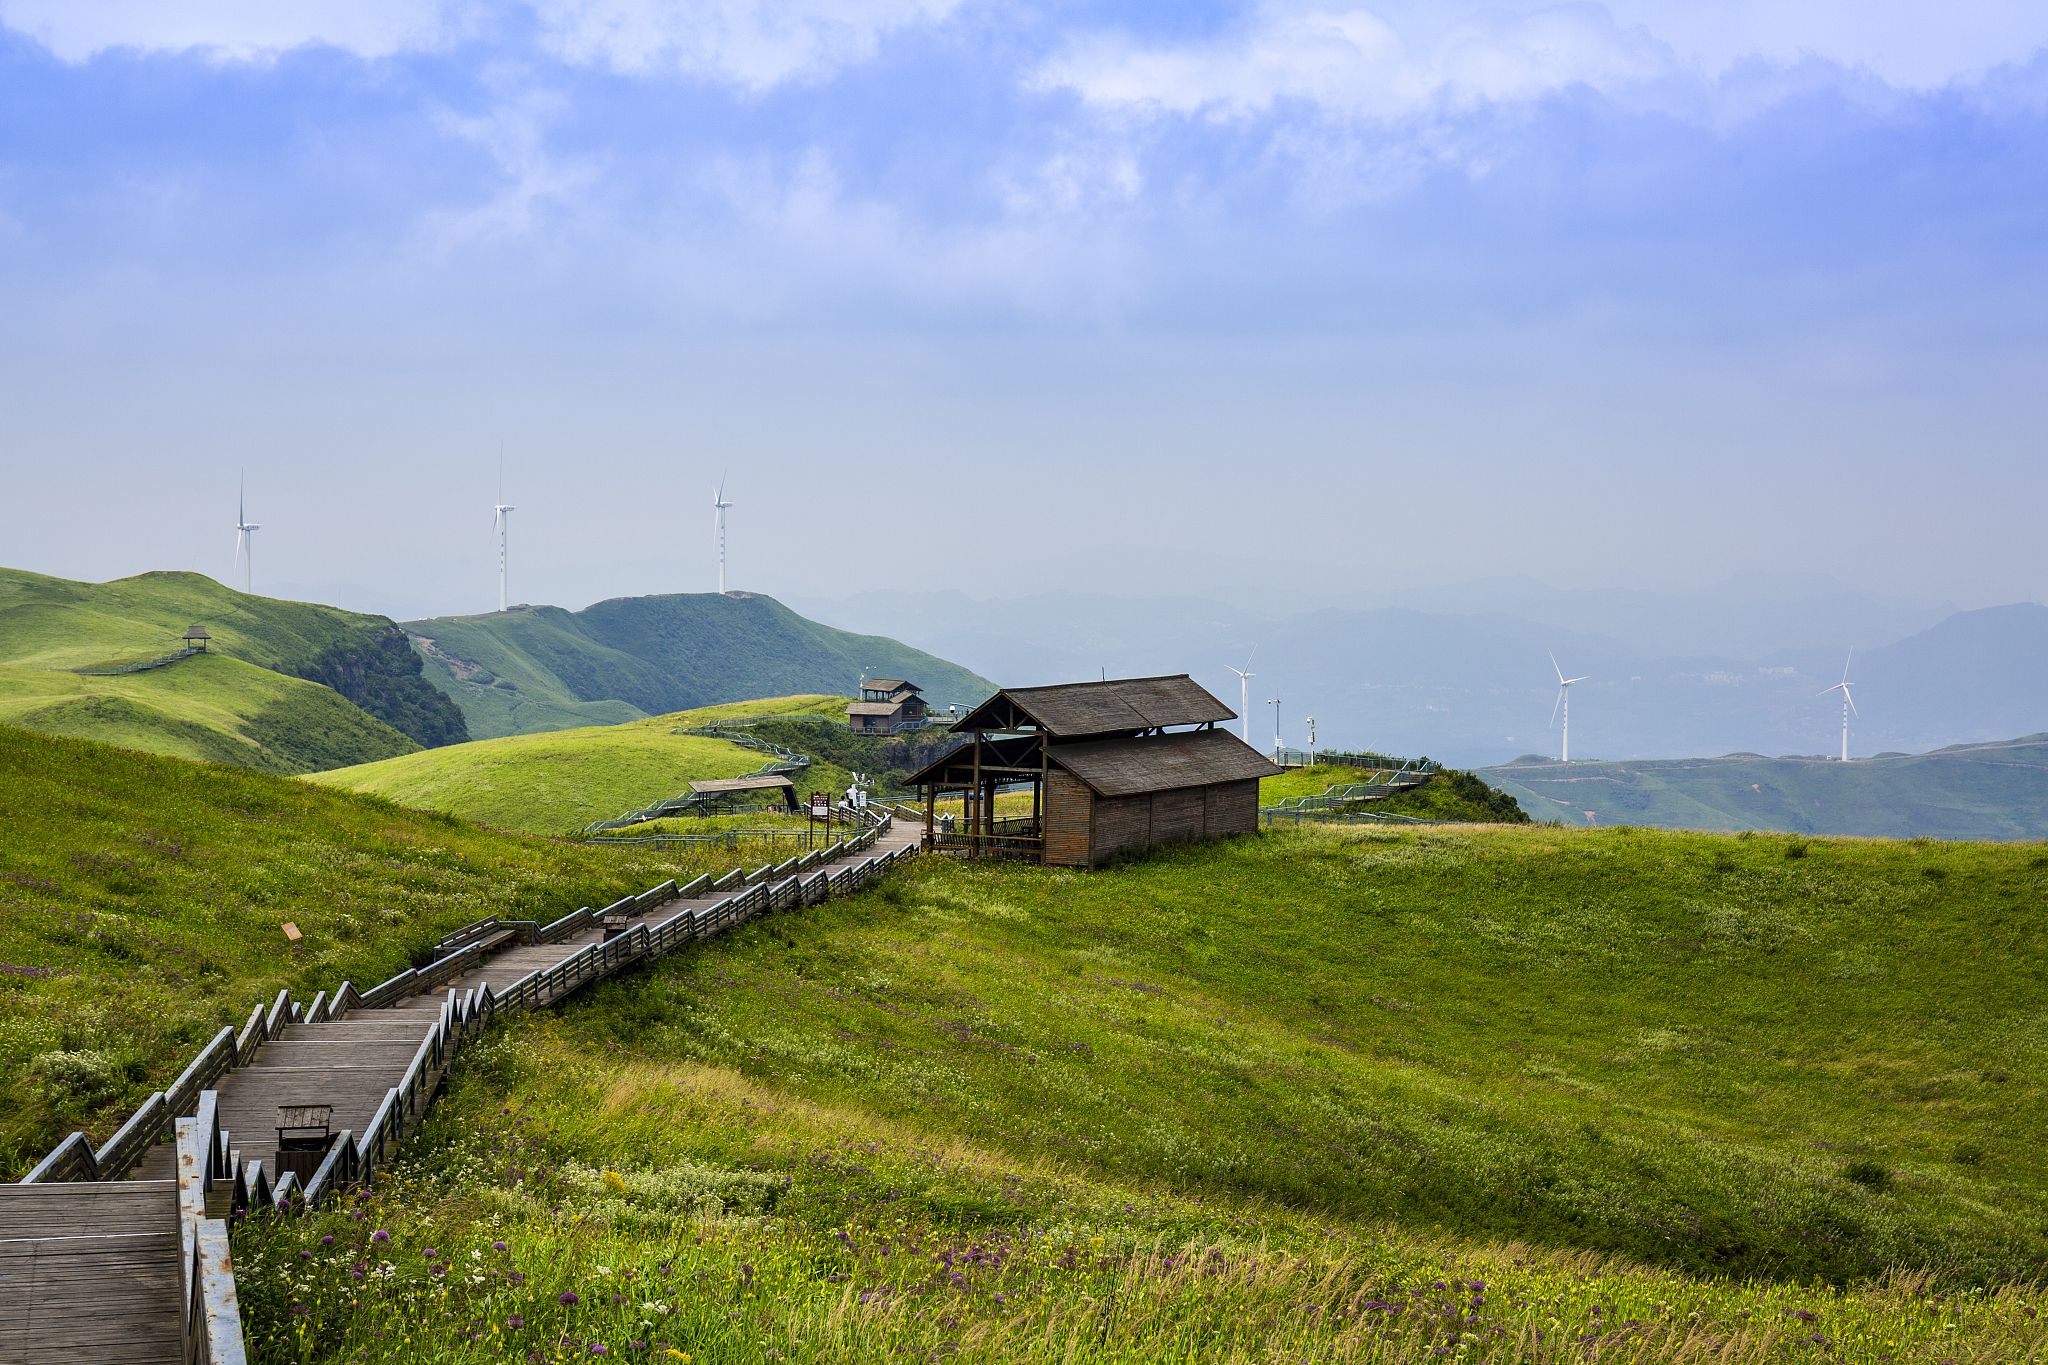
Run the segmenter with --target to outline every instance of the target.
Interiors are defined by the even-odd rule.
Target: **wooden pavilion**
[[[908,779],[923,797],[927,847],[1037,859],[1048,865],[1093,867],[1126,850],[1177,840],[1250,832],[1257,828],[1258,781],[1280,770],[1217,723],[1237,718],[1227,706],[1184,675],[1001,690],[950,727],[968,740]],[[997,815],[997,796],[1001,790],[1030,791],[1030,814]],[[960,823],[939,822],[938,800],[957,793],[961,803]]]

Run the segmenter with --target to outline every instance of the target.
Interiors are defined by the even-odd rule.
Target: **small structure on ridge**
[[[194,624],[183,633],[182,640],[185,648],[190,651],[206,652],[211,636],[202,624]]]
[[[1257,830],[1258,781],[1280,769],[1217,723],[1237,718],[1227,706],[1184,674],[1001,690],[950,727],[968,740],[906,780],[923,795],[927,847],[1039,860],[1050,866],[1096,867],[1120,852],[1177,840],[1211,838]],[[962,807],[958,828],[940,828],[938,800],[957,794]],[[1017,805],[1015,813],[997,813],[1005,787]]]
[[[924,725],[929,708],[921,695],[922,688],[906,680],[889,678],[870,678],[862,680],[860,698],[848,705],[849,728],[856,734],[884,735]]]

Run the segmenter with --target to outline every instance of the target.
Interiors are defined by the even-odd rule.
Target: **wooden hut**
[[[924,723],[928,710],[919,686],[906,680],[889,678],[868,678],[861,682],[861,698],[848,705],[849,728],[856,734],[888,734]]]
[[[1280,770],[1218,724],[1236,718],[1235,713],[1186,675],[1001,690],[950,727],[968,740],[907,780],[922,793],[928,847],[1037,858],[1048,865],[1094,867],[1123,851],[1176,840],[1218,837],[1257,829],[1258,780]],[[1029,813],[997,814],[997,794],[1003,789],[1030,793]],[[956,794],[961,802],[959,825],[939,821],[938,802]]]
[[[795,787],[791,778],[785,775],[756,775],[727,779],[695,780],[688,784],[693,795],[707,798],[716,804],[729,807],[748,799],[765,796],[771,800],[780,800],[787,812],[796,813],[799,809]]]

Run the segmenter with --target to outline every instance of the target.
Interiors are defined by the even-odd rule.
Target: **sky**
[[[1371,589],[1525,572],[1562,585],[1687,588],[1747,572],[1826,573],[1873,592],[1973,606],[2048,595],[2039,530],[2048,469],[2048,8],[2034,0],[1519,3],[877,0],[0,0],[0,564],[94,580],[177,566],[232,579],[237,478],[246,470],[257,588],[407,616],[493,607],[498,467],[512,513],[512,599],[577,606],[611,595],[713,588],[712,489],[728,479],[733,585],[808,599],[892,586],[977,592]]]

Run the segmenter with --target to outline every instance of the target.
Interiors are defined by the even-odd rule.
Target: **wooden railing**
[[[245,1354],[226,1218],[232,1207],[233,1167],[218,1120],[216,1093],[207,1089],[199,1098],[195,1115],[177,1119],[177,1188],[179,1207],[181,1283],[181,1358],[185,1365],[244,1365]]]

